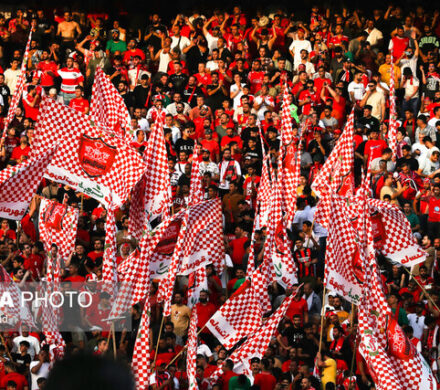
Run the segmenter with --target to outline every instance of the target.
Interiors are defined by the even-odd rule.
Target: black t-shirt
[[[173,74],[169,77],[169,81],[173,86],[174,91],[181,93],[182,93],[186,86],[188,81],[188,76],[182,73],[180,74]]]
[[[224,93],[222,88],[219,88],[216,92],[208,97],[207,102],[208,106],[210,106],[212,111],[214,111],[222,106],[222,103],[227,97]],[[218,88],[218,84],[215,85],[213,84],[207,86],[207,92],[212,91]]]
[[[179,155],[180,152],[184,151],[188,153],[190,156],[193,152],[194,144],[195,144],[194,140],[190,138],[186,140],[182,138],[181,138],[177,140],[175,146],[176,153]]]
[[[18,373],[25,375],[27,374],[27,368],[30,364],[32,360],[30,355],[28,354],[27,354],[23,356],[19,353],[12,353],[11,355],[13,359],[13,361],[19,365],[17,368]]]
[[[372,116],[369,118],[363,117],[358,120],[359,123],[365,126],[367,125],[371,128],[369,129],[375,129],[378,131],[379,131],[380,123],[378,119]]]
[[[290,326],[282,331],[282,336],[286,337],[288,342],[288,345],[292,347],[298,348],[302,348],[303,342],[305,338],[305,333],[303,329],[299,328],[295,328],[294,326]]]
[[[148,85],[146,88],[140,85],[139,85],[134,88],[133,92],[134,102],[134,107],[137,108],[141,108],[145,107],[145,104],[147,100],[149,91],[150,91],[150,87]]]

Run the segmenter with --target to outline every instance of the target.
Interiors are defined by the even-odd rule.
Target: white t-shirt
[[[185,48],[190,45],[190,41],[187,37],[183,36],[177,37],[174,36],[170,38],[172,39],[171,45],[171,49],[174,49],[178,44],[181,51]]]
[[[400,63],[401,71],[402,76],[404,72],[405,67],[406,68],[410,68],[412,72],[413,76],[415,76],[417,71],[417,65],[418,57],[414,55],[409,59],[405,58],[401,59]]]
[[[365,88],[363,83],[361,82],[357,83],[354,81],[352,81],[348,86],[348,91],[349,93],[352,92],[354,93],[354,99],[357,100],[362,100],[363,96],[365,92]]]
[[[255,103],[259,105],[261,104],[261,105],[257,113],[258,118],[260,121],[264,120],[264,114],[268,109],[268,107],[274,107],[275,105],[274,99],[270,96],[269,95],[263,96],[260,95],[255,98]]]
[[[233,106],[235,111],[237,108],[241,103],[241,96],[243,95],[243,91],[241,90],[233,99]],[[236,84],[232,84],[230,88],[230,94],[235,93],[238,91],[238,87]],[[241,86],[243,87],[247,84],[241,83]]]
[[[299,63],[301,62],[300,52],[304,49],[308,51],[309,53],[312,51],[312,47],[310,41],[303,39],[305,40],[294,40],[291,44],[289,48],[290,51],[294,51],[294,64],[295,66]]]
[[[425,156],[425,158],[421,159],[419,159],[419,169],[423,170],[422,171],[422,174],[427,175],[427,176],[438,170],[440,166],[440,162],[433,162],[429,157]]]
[[[417,78],[413,77],[412,81],[408,80],[407,79],[404,85],[405,93],[405,98],[411,96],[419,86],[419,82]],[[414,96],[411,97],[413,98],[418,98],[419,94],[419,91],[417,91]]]
[[[298,71],[298,67],[302,64],[303,65],[305,65],[305,70],[308,75],[312,74],[315,72],[315,68],[313,64],[312,63],[308,61],[305,63],[301,63],[301,61],[297,63],[295,63],[295,71]]]
[[[209,53],[212,54],[212,50],[217,48],[217,44],[219,37],[215,37],[213,36],[208,32],[205,37],[207,41],[209,50]]]
[[[367,43],[368,41],[372,47],[373,46],[376,45],[379,40],[382,39],[383,39],[383,35],[381,31],[376,28],[372,28],[374,29],[370,32],[366,29],[365,31],[370,34],[369,35],[367,39]]]
[[[200,344],[197,348],[197,354],[203,355],[208,359],[212,356],[212,352],[209,347],[205,344]]]
[[[440,122],[440,119],[439,119],[435,117],[434,117],[428,121],[428,126],[430,126],[434,128],[436,128],[436,124],[439,120]]]
[[[50,369],[50,363],[44,362],[41,366],[37,374],[33,374],[31,370],[32,370],[32,368],[39,364],[39,361],[33,361],[30,363],[31,381],[31,390],[38,390],[39,388],[37,382],[38,379],[42,377],[47,378],[48,378]]]
[[[425,318],[425,316],[416,316],[418,315],[414,313],[410,313],[406,315],[409,321],[409,325],[414,329],[413,335],[415,338],[422,339],[424,326]]]

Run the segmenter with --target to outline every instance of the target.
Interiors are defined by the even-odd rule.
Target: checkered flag
[[[40,155],[26,160],[19,164],[0,171],[0,217],[9,219],[18,220],[22,219],[43,177],[43,176],[55,153],[56,148],[54,147],[47,150]]]
[[[312,187],[315,192],[320,198],[314,220],[328,230],[330,217],[329,210],[331,199],[331,194],[337,194],[343,197],[348,198],[353,197],[354,189],[354,176],[353,172],[354,166],[354,148],[353,144],[354,132],[354,108],[349,117],[342,135],[336,144],[325,163],[313,182]]]
[[[325,255],[325,283],[328,289],[336,292],[351,302],[358,304],[362,296],[363,268],[362,254],[359,247],[359,238],[352,222],[348,219],[349,211],[346,202],[343,198],[333,194],[330,206],[330,214],[332,217],[332,222],[329,226],[327,241],[327,247]],[[345,240],[340,240],[342,236]]]
[[[262,312],[265,313],[269,312],[272,308],[270,298],[268,294],[267,287],[271,283],[273,279],[272,272],[272,265],[269,259],[265,259],[256,270],[253,271],[251,277],[252,283],[254,287],[256,296],[258,297]]]
[[[273,176],[269,177],[269,170],[268,165],[271,165],[269,153],[263,160],[262,174],[259,187],[257,195],[257,202],[259,213],[259,227],[267,226],[268,217],[270,208],[270,204],[272,195],[272,187],[271,180],[274,180]]]
[[[281,305],[261,327],[253,336],[249,337],[245,343],[240,346],[237,350],[235,350],[229,358],[235,363],[234,368],[234,373],[248,375],[251,373],[250,366],[250,359],[254,357],[261,358],[266,350],[279,323],[284,316],[293,299],[294,295],[293,294],[288,297],[286,297]],[[222,372],[221,368],[220,368],[214,372],[210,379],[215,380]]]
[[[231,349],[238,341],[255,333],[262,326],[262,310],[257,296],[250,280],[247,280],[217,311],[205,325],[227,350]]]
[[[35,327],[34,320],[29,308],[26,303],[22,301],[22,294],[18,285],[14,282],[12,278],[2,265],[0,263],[0,296],[4,297],[6,295],[11,298],[12,302],[12,307],[7,303],[0,306],[0,311],[7,317],[11,317],[17,319],[17,322],[21,321],[31,327]]]
[[[116,207],[112,205],[107,209],[107,216],[105,228],[106,232],[104,248],[103,260],[102,273],[103,289],[111,294],[113,294],[117,280],[116,265],[116,261],[115,263],[117,249],[116,240],[116,222],[115,215]]]
[[[145,165],[138,153],[127,145],[126,141],[113,133],[109,129],[92,125],[88,116],[59,103],[49,98],[44,98],[42,104],[31,151],[31,157],[37,156],[55,146],[59,145],[45,175],[48,179],[68,185],[72,188],[96,199],[107,207],[112,203],[119,208],[127,199],[131,190],[145,172]]]
[[[375,246],[385,256],[394,262],[398,262],[405,266],[410,267],[425,261],[427,254],[418,244],[412,232],[409,221],[400,209],[396,205],[376,199],[368,199],[369,209],[372,221]]]
[[[157,121],[150,135],[144,157],[146,166],[145,173],[145,208],[147,211],[147,218],[150,222],[160,216],[164,219],[170,216],[171,194],[171,187],[169,177],[169,171],[167,161],[167,153],[165,145],[165,141],[163,131],[163,121]]]
[[[136,390],[149,390],[150,360],[150,328],[151,306],[149,292],[149,276],[148,278],[148,291],[146,297],[145,305],[142,313],[141,322],[138,331],[137,337],[134,348],[132,362],[132,368],[136,383]]]
[[[286,148],[292,142],[294,138],[293,133],[292,119],[289,106],[290,105],[289,96],[289,91],[287,83],[285,83],[283,93],[282,109],[281,116],[281,126],[282,130],[281,135],[281,144],[282,148]]]
[[[302,154],[303,144],[300,140],[299,145],[297,145],[293,142],[286,148],[286,155],[283,162],[282,177],[283,182],[282,183],[285,209],[287,213],[286,218],[286,223],[289,227],[293,221],[293,220],[296,209],[297,191],[300,181],[301,158]]]
[[[206,271],[206,267],[202,267],[189,275],[187,294],[187,306],[191,308],[197,304],[199,300],[200,292],[204,290],[208,292],[208,285]]]
[[[374,247],[372,222],[369,216],[365,214],[363,227],[367,231],[364,235],[367,239],[364,245],[366,264],[365,268],[364,303],[360,306],[359,329],[361,337],[360,350],[369,367],[378,389],[397,389],[397,388],[414,390],[421,389],[436,389],[435,380],[429,367],[414,346],[401,329],[386,300],[382,283],[378,271]]]
[[[390,93],[389,97],[390,101],[389,120],[388,138],[389,146],[392,151],[392,155],[396,157],[397,147],[397,129],[398,125],[397,120],[396,99],[395,92],[395,77],[393,56],[391,53],[390,81]]]
[[[192,165],[191,173],[190,188],[189,201],[189,205],[193,205],[203,201],[204,195],[199,167],[200,163],[199,158],[197,147],[195,147],[192,158],[193,158]]]
[[[40,204],[39,221],[38,228],[39,226],[40,239],[44,244],[46,252],[49,253],[52,244],[57,244],[58,252],[63,259],[67,259],[74,249],[77,230],[77,226],[79,214],[79,210],[75,208],[65,205],[59,203],[48,199],[42,198]]]
[[[142,236],[142,230],[145,218],[145,208],[144,204],[145,200],[145,174],[134,187],[131,192],[131,196],[129,208],[129,224],[128,228],[129,234],[133,236],[138,241],[140,241]]]
[[[196,364],[197,348],[197,335],[198,337],[197,328],[198,318],[196,310],[193,310],[191,316],[190,324],[188,334],[188,338],[187,359],[186,361],[189,386],[189,390],[196,390],[198,389],[196,377],[196,370],[197,362]]]
[[[126,138],[127,142],[131,142],[134,135],[130,125],[131,118],[124,101],[122,97],[112,83],[110,79],[104,72],[101,67],[97,67],[95,74],[91,100],[90,116],[95,123],[113,130],[118,135],[123,138]]]
[[[9,106],[8,114],[4,121],[4,129],[2,139],[5,139],[7,132],[8,127],[12,121],[14,117],[21,98],[22,96],[26,81],[26,75],[30,46],[32,34],[32,28],[29,33],[28,40],[25,49],[21,66],[20,75],[19,75],[15,90],[11,91],[12,95],[11,102]]]

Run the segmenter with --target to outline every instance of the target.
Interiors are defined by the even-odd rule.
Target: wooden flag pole
[[[111,327],[112,340],[113,346],[113,350],[114,358],[116,361],[117,356],[116,343],[115,331],[115,327],[114,322],[112,322]]]
[[[324,329],[324,320],[325,314],[324,310],[325,306],[326,285],[324,285],[323,292],[322,306],[321,313],[321,327],[320,331],[319,350],[318,352],[320,355],[322,347],[322,342]]]
[[[437,305],[433,300],[429,293],[427,291],[418,281],[411,272],[412,271],[408,270],[405,266],[403,267],[412,278],[418,285],[422,290],[427,297],[428,299],[439,312],[440,312],[440,308]]]
[[[161,323],[157,340],[156,345],[155,354],[153,364],[152,366],[155,367],[155,362],[156,364],[158,350],[159,342],[161,336],[164,323],[165,317],[163,314],[162,317]]]

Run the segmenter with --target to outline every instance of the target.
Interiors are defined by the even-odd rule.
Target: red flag
[[[259,302],[259,297],[257,296],[250,280],[247,280],[220,308],[210,319],[206,325],[211,332],[220,342],[225,348],[229,350],[239,341],[243,338],[251,335],[257,331],[262,325],[262,311]]]
[[[34,157],[56,145],[59,146],[45,176],[51,180],[65,184],[96,199],[107,206],[112,203],[117,206],[121,206],[126,200],[132,188],[139,180],[145,171],[145,165],[140,157],[125,141],[104,128],[91,125],[89,117],[79,112],[45,97],[43,101],[31,152]]]
[[[113,130],[118,135],[123,138],[126,138],[127,142],[131,142],[134,135],[130,123],[131,119],[128,110],[122,97],[109,78],[100,67],[97,67],[95,74],[91,100],[90,116],[95,123]]]
[[[75,208],[65,205],[59,203],[48,199],[42,198],[40,203],[39,222],[39,226],[40,238],[45,245],[46,252],[50,252],[50,248],[52,244],[56,244],[58,249],[58,253],[63,259],[67,259],[74,249],[77,231],[77,226],[79,214],[79,210]]]
[[[39,155],[26,160],[19,164],[0,171],[0,217],[9,219],[18,220],[22,219],[33,197],[37,190],[39,184],[43,178],[43,176],[55,153],[56,148],[52,147],[43,152]]]
[[[196,377],[196,368],[197,364],[196,360],[197,352],[197,326],[198,320],[197,311],[193,309],[191,316],[190,325],[188,333],[188,338],[187,361],[187,371],[189,386],[189,390],[196,390],[198,389]]]

